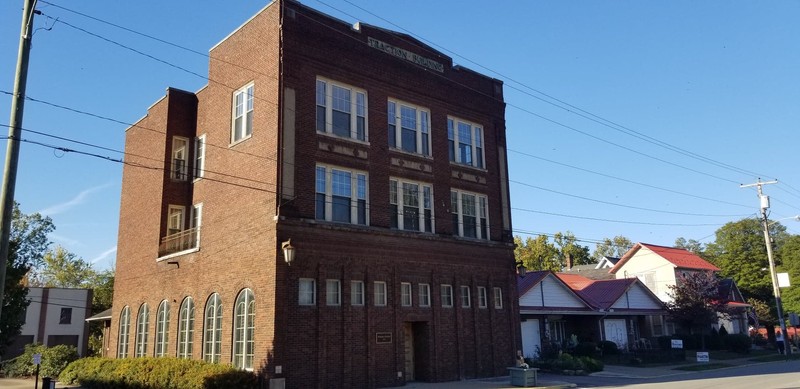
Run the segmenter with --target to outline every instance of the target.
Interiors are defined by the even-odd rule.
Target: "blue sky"
[[[652,244],[671,245],[677,237],[712,242],[714,231],[726,222],[757,214],[759,202],[753,189],[741,189],[738,184],[778,178],[781,183],[764,187],[772,199],[771,218],[780,219],[800,214],[799,142],[800,102],[800,30],[798,1],[472,1],[307,0],[305,4],[350,23],[358,21],[412,34],[454,58],[453,62],[505,81],[513,226],[517,235],[571,231],[593,250],[593,241],[617,235]],[[119,43],[198,74],[208,74],[206,58],[70,12],[75,11],[204,53],[265,5],[266,1],[150,1],[123,2],[51,0],[39,3],[29,71],[28,96],[39,101],[26,101],[24,128],[48,135],[24,131],[24,139],[121,159],[126,125],[140,119],[169,86],[196,92],[207,80],[113,44]],[[22,146],[16,198],[25,213],[40,212],[52,217],[57,228],[51,239],[102,269],[113,267],[117,237],[122,164],[24,142]],[[0,2],[0,123],[7,126],[19,34],[22,0]],[[795,234],[800,232],[800,223],[786,220],[784,224]],[[47,134],[112,149],[70,143]]]

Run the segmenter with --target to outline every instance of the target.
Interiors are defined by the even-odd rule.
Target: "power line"
[[[576,219],[599,221],[605,222],[638,225],[665,226],[699,227],[702,226],[721,226],[718,224],[696,224],[674,223],[657,223],[649,222],[629,221],[609,219],[572,215],[536,210],[535,210],[513,207],[510,209],[526,212]]]

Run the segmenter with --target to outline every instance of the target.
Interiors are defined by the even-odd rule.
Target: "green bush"
[[[155,358],[150,357],[140,358],[113,359],[93,357],[78,360],[72,363],[64,370],[59,378],[61,382],[70,383],[79,382],[85,389],[194,389],[257,388],[257,377],[252,373],[236,369],[229,365],[212,364],[201,361],[167,357]]]
[[[618,346],[615,342],[606,340],[600,342],[600,347],[603,353],[603,355],[615,355],[619,354],[619,350]]]
[[[752,342],[750,336],[743,334],[730,334],[725,337],[725,342],[728,350],[732,352],[741,353],[749,353],[751,348],[751,344]]]
[[[583,357],[588,357],[595,358],[599,357],[599,350],[596,343],[592,342],[581,342],[575,347],[573,351],[574,356]]]
[[[41,361],[39,373],[39,377],[57,377],[61,372],[69,363],[78,359],[77,349],[73,346],[60,345],[49,348],[38,344],[30,344],[25,346],[23,354],[11,360],[4,362],[2,369],[7,377],[30,377],[36,375],[36,365],[33,364],[33,354],[41,354]]]
[[[591,357],[584,356],[578,358],[588,372],[596,372],[603,371],[604,365],[602,361]]]

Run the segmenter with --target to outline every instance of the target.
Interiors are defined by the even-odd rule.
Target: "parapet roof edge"
[[[272,0],[265,6],[232,31],[216,44],[211,47],[208,51],[210,52],[212,51],[221,44],[241,29],[251,21],[267,9],[274,4],[278,3],[281,0]]]

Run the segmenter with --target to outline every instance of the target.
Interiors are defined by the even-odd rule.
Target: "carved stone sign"
[[[401,48],[396,47],[368,36],[368,45],[374,48],[385,52],[396,57],[409,61],[430,69],[440,72],[444,72],[444,65],[429,58],[426,58]]]
[[[376,343],[379,344],[387,344],[392,343],[392,333],[390,332],[380,332],[376,333]]]

